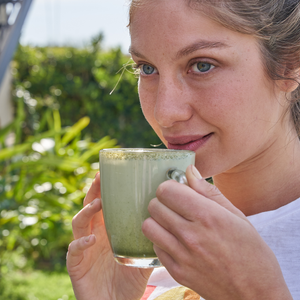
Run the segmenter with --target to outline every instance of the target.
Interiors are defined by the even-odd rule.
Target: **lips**
[[[209,133],[211,134],[203,135],[184,136],[174,137],[165,137],[168,143],[168,147],[169,149],[182,150],[186,150],[195,151],[199,148],[203,146],[210,139],[213,134],[214,133]]]

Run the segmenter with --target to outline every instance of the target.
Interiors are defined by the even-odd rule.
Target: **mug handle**
[[[170,168],[166,173],[166,178],[169,180],[175,180],[180,183],[187,185],[188,185],[186,177],[186,173],[184,171],[174,168]]]

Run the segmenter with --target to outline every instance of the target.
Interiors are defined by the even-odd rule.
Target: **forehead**
[[[130,29],[133,36],[137,27],[141,31],[147,29],[154,32],[158,28],[162,29],[162,33],[167,29],[173,30],[177,30],[181,31],[182,25],[186,24],[188,19],[192,18],[196,20],[199,16],[201,10],[197,11],[189,6],[185,0],[145,0],[140,2],[142,4],[136,7],[132,16]]]
[[[184,0],[145,0],[141,6],[136,8],[134,15],[131,21],[130,29],[131,37],[131,49],[139,51],[143,49],[150,51],[162,50],[164,52],[172,53],[174,49],[182,48],[194,43],[198,40],[210,42],[214,44],[226,45],[230,46],[239,40],[241,34],[228,29],[203,14],[200,9],[194,9],[188,5],[188,2]]]

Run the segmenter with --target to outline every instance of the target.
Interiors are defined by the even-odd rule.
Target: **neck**
[[[228,171],[213,177],[214,183],[227,199],[228,199],[247,216],[262,212],[276,209],[293,201],[300,197],[300,143],[298,137],[294,135],[292,139],[290,138],[288,143],[284,143],[285,147],[279,146],[283,144],[276,142],[260,155]]]

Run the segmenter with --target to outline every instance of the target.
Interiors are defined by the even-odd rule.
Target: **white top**
[[[277,258],[283,273],[286,282],[294,300],[300,300],[300,198],[276,210],[262,213],[248,217],[249,221],[251,222],[258,232],[273,251]],[[173,300],[175,295],[177,300],[192,299],[188,295],[188,289],[177,283],[169,274],[165,268],[159,268],[154,270],[149,280],[146,292],[142,300],[153,300],[168,299]],[[198,299],[195,295],[193,299]]]
[[[254,226],[260,235],[273,251],[276,256],[281,268],[283,275],[294,300],[300,300],[300,198],[276,210],[262,213],[248,217],[249,220]]]

